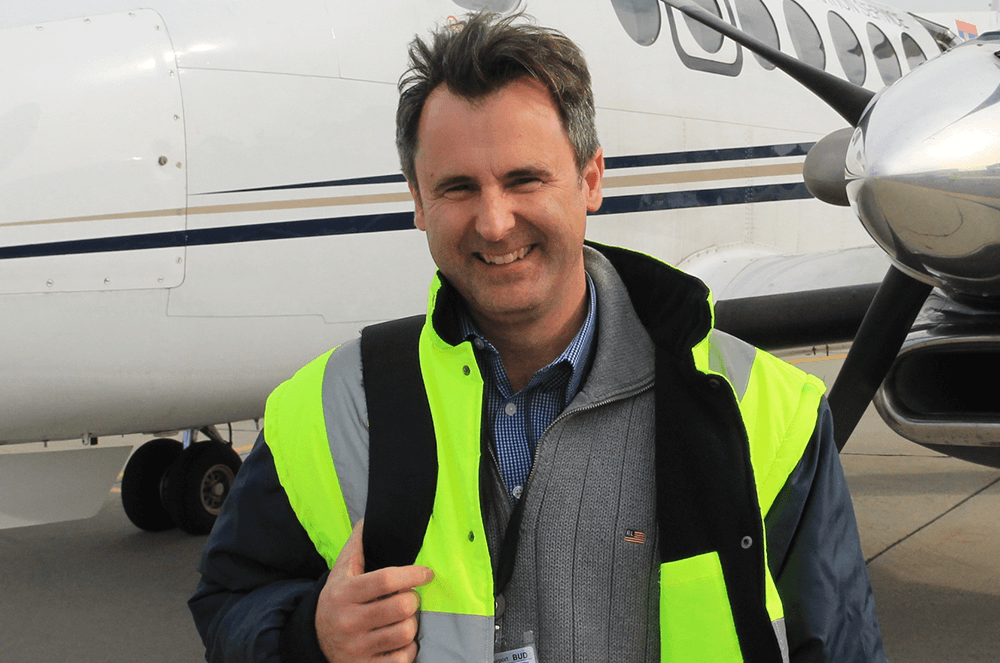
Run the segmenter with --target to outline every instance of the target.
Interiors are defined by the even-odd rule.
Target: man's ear
[[[597,211],[601,206],[603,199],[602,187],[604,168],[603,148],[599,146],[595,154],[585,166],[582,173],[582,178],[587,209],[592,212]]]
[[[426,224],[419,191],[415,185],[411,182],[408,182],[408,187],[414,202],[415,207],[414,212],[414,221],[416,228],[422,231],[426,231]]]

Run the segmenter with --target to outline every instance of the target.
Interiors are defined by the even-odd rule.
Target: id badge
[[[494,654],[494,663],[537,663],[533,645],[526,645],[523,647],[519,648],[497,653]]]

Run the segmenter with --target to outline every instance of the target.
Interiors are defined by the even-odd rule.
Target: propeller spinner
[[[922,65],[898,83],[882,92],[861,119],[846,153],[847,192],[852,204],[870,234],[900,269],[913,278],[938,286],[956,300],[993,307],[1000,304],[1000,94],[1000,33],[988,33]]]

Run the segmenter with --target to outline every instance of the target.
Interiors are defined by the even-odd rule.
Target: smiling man
[[[587,212],[600,208],[603,156],[599,147],[580,170],[549,90],[534,78],[521,77],[490,96],[474,101],[457,96],[441,84],[428,97],[420,119],[415,178],[409,185],[415,201],[415,225],[427,233],[430,251],[441,272],[463,297],[473,322],[498,351],[513,389],[519,391],[536,371],[557,357],[584,323],[587,288],[582,251]]]
[[[427,316],[381,324],[308,365],[271,395],[263,435],[243,467],[207,545],[192,610],[212,661],[689,661],[884,661],[882,644],[850,500],[836,452],[821,382],[713,328],[710,295],[703,283],[646,255],[584,242],[587,214],[601,207],[603,164],[588,70],[579,49],[563,35],[514,18],[477,14],[411,44],[411,67],[400,83],[396,144],[415,205],[415,225],[424,232],[439,271],[432,284]]]

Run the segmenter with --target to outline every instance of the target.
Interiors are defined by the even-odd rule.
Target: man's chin
[[[504,297],[496,297],[482,296],[467,300],[467,304],[475,317],[497,323],[513,324],[527,321],[536,316],[539,308],[539,302],[523,298],[510,297],[510,293],[504,293]]]

